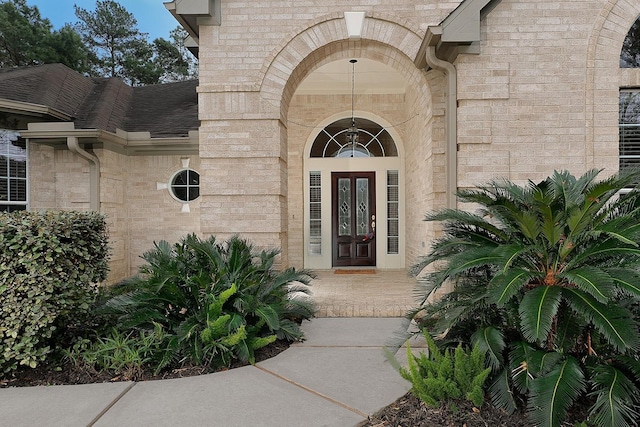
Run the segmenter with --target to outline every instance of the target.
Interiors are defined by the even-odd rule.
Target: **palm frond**
[[[535,353],[542,353],[537,351],[527,343],[522,341],[518,341],[510,344],[509,359],[509,367],[513,384],[518,391],[524,394],[528,393],[531,382],[539,372],[539,367],[534,361]]]
[[[637,215],[622,215],[610,219],[604,223],[596,227],[594,231],[598,232],[609,238],[617,240],[619,243],[636,247],[638,246],[637,240],[640,233],[640,226],[637,221],[638,220]]]
[[[497,408],[501,409],[510,414],[514,413],[516,411],[517,407],[516,401],[514,396],[515,392],[510,381],[510,371],[508,367],[505,367],[493,380],[488,390],[492,404]]]
[[[634,298],[640,298],[640,275],[635,270],[629,269],[613,268],[607,270],[607,271],[616,287],[625,294]]]
[[[466,251],[451,257],[450,258],[446,270],[446,274],[450,277],[470,270],[477,267],[490,265],[494,265],[502,259],[500,255],[496,255],[493,251],[493,248],[482,247],[478,247]]]
[[[562,272],[557,276],[567,280],[570,285],[575,285],[579,289],[594,297],[598,302],[605,303],[613,296],[612,292],[613,288],[613,280],[607,272],[594,266],[584,266],[582,267]]]
[[[569,353],[574,350],[578,339],[582,333],[584,328],[584,323],[581,317],[568,308],[566,301],[563,301],[561,306],[558,311],[557,327],[555,333],[555,338],[554,345],[558,352],[563,353]]]
[[[492,327],[486,327],[479,330],[472,335],[471,340],[474,347],[477,346],[480,351],[486,353],[486,360],[488,364],[492,369],[492,372],[497,372],[504,366],[504,359],[502,354],[506,346],[502,332],[496,328]]]
[[[621,371],[610,365],[598,365],[594,369],[591,375],[590,382],[593,390],[588,396],[597,398],[591,409],[590,416],[598,426],[609,427],[626,427],[637,426],[637,421],[640,416],[638,409],[638,396],[640,392],[634,383]]]
[[[529,282],[534,275],[529,271],[517,268],[513,268],[505,272],[501,272],[495,275],[490,281],[487,296],[490,301],[501,306],[505,304],[522,289],[525,284]]]
[[[621,245],[617,239],[608,239],[591,245],[583,250],[567,263],[567,269],[571,269],[584,265],[592,265],[596,264],[604,259],[607,260],[618,257],[622,258],[627,257],[640,257],[640,248],[637,248],[626,245]]]
[[[608,304],[602,304],[586,293],[577,289],[563,288],[563,295],[573,310],[588,322],[592,322],[595,327],[602,335],[605,339],[619,351],[624,351],[628,349],[637,349],[640,344],[640,338],[638,335],[638,329],[629,311],[612,303]]]
[[[535,342],[542,341],[546,339],[551,329],[552,323],[558,309],[562,295],[561,288],[556,286],[542,286],[527,292],[520,303],[519,310],[521,321],[521,330],[524,337],[530,342]]]
[[[586,386],[584,379],[584,374],[580,367],[579,362],[569,355],[554,369],[547,374],[534,379],[530,384],[529,417],[534,425],[542,427],[555,427],[559,426],[568,409],[585,390]]]

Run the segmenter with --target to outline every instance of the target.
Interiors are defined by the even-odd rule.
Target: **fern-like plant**
[[[485,355],[476,348],[465,350],[460,344],[454,351],[447,349],[441,352],[429,334],[425,330],[424,335],[427,342],[427,352],[421,352],[417,355],[413,354],[411,347],[407,344],[407,367],[397,365],[401,376],[412,384],[412,392],[430,407],[437,407],[441,402],[451,399],[465,398],[473,403],[478,408],[482,406],[484,401],[484,384],[492,369],[484,367]]]

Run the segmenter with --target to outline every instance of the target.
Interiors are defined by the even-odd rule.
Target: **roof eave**
[[[165,7],[186,31],[188,32],[194,43],[186,47],[197,57],[198,55],[199,33],[199,27],[202,25],[221,25],[221,0],[175,0],[164,3]]]
[[[15,114],[42,117],[46,116],[60,120],[69,121],[74,118],[72,116],[57,109],[48,106],[0,98],[0,111],[9,112],[7,113]]]
[[[199,131],[190,131],[188,137],[168,137],[152,138],[148,132],[129,132],[118,130],[114,133],[99,129],[73,129],[73,123],[68,122],[62,123],[30,123],[28,129],[20,131],[21,137],[26,138],[33,142],[37,142],[56,147],[65,148],[67,137],[76,137],[82,145],[92,144],[94,148],[102,148],[130,156],[145,155],[197,155],[199,151]]]
[[[429,26],[414,62],[418,68],[422,69],[427,67],[425,52],[428,46],[435,46],[437,57],[452,63],[460,53],[475,54],[480,54],[479,44],[481,39],[480,22],[501,0],[465,0],[455,9],[437,26]]]

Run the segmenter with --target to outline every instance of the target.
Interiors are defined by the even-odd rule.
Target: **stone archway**
[[[302,151],[294,146],[306,140],[309,135],[293,128],[289,120],[292,101],[297,87],[310,73],[329,62],[359,58],[366,58],[386,64],[405,77],[409,89],[404,101],[409,112],[386,121],[394,125],[405,121],[407,147],[409,161],[404,172],[407,179],[420,184],[406,197],[411,209],[406,212],[408,238],[406,242],[407,253],[414,256],[420,252],[428,237],[422,218],[423,213],[434,207],[432,194],[438,178],[433,176],[433,164],[443,161],[444,151],[433,148],[443,146],[444,141],[433,140],[432,126],[439,127],[442,116],[434,117],[433,97],[431,91],[435,88],[439,102],[443,88],[441,74],[435,71],[427,73],[417,69],[413,62],[419,46],[420,37],[399,24],[371,19],[365,30],[361,40],[344,40],[339,32],[324,38],[329,42],[314,49],[321,41],[316,39],[313,45],[301,42],[310,38],[309,33],[330,34],[312,27],[290,40],[264,69],[264,77],[261,87],[261,97],[280,110],[284,128],[287,147],[287,245],[290,263],[297,266],[303,264],[304,206],[302,198],[305,179],[300,166],[303,162]],[[347,111],[349,103],[343,98],[341,106],[312,117],[306,126],[313,127],[330,115]],[[385,35],[378,40],[372,39],[378,34]],[[317,25],[329,25],[327,20]],[[399,46],[388,44],[397,41]],[[372,31],[373,27],[378,27],[378,31]],[[380,31],[380,25],[387,30]],[[367,33],[367,27],[373,32]],[[408,116],[415,116],[411,121]]]
[[[609,0],[602,9],[595,23],[589,39],[587,61],[587,89],[586,93],[587,123],[587,150],[586,166],[591,167],[604,168],[610,173],[618,171],[618,113],[619,91],[620,87],[626,85],[625,78],[625,72],[619,68],[619,60],[623,42],[630,28],[640,14],[640,3],[617,0]]]
[[[302,236],[302,169],[294,166],[302,163],[301,153],[294,151],[288,118],[295,91],[305,77],[327,62],[355,57],[370,59],[387,65],[403,76],[409,88],[403,101],[415,119],[405,121],[406,156],[412,160],[405,167],[405,175],[416,184],[406,199],[414,211],[407,213],[407,234],[412,240],[407,242],[408,252],[419,253],[423,242],[429,238],[421,217],[438,197],[433,196],[438,178],[433,175],[444,162],[444,143],[441,136],[443,109],[441,103],[443,88],[440,72],[418,70],[413,62],[422,41],[419,27],[412,27],[393,16],[383,16],[377,13],[375,17],[366,17],[361,40],[349,40],[342,14],[332,14],[313,21],[274,49],[252,83],[245,74],[235,83],[216,82],[210,73],[201,82],[199,93],[201,128],[200,136],[201,178],[201,232],[224,238],[233,232],[250,238],[258,247],[278,247],[282,249],[281,265],[301,266],[293,255],[302,251],[300,240],[291,236]],[[309,120],[311,127],[316,125],[327,116],[317,116]],[[335,113],[348,111],[346,105],[336,109]],[[393,126],[404,120],[388,120]]]

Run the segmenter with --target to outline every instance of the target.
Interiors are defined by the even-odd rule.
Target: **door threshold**
[[[334,269],[334,274],[376,274],[376,269],[374,268],[352,268],[346,267],[348,268],[338,268]]]

